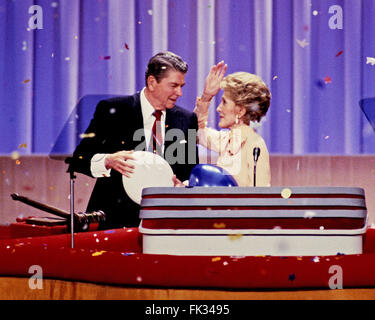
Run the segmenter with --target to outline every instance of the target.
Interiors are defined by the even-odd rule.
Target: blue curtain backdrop
[[[149,58],[159,50],[171,50],[182,56],[190,65],[183,96],[178,104],[193,111],[196,96],[201,94],[206,74],[214,63],[224,59],[229,66],[228,72],[246,71],[260,75],[270,87],[273,97],[270,111],[258,131],[265,139],[271,153],[300,154],[316,153],[323,154],[363,154],[375,152],[375,132],[358,104],[361,99],[375,97],[375,0],[110,0],[0,0],[0,153],[9,154],[16,151],[22,154],[48,154],[63,129],[68,129],[70,138],[65,141],[61,152],[70,153],[76,144],[75,136],[84,129],[68,125],[78,119],[84,124],[91,118],[94,107],[81,109],[72,115],[78,102],[85,96],[106,94],[121,95],[131,94],[143,88],[145,67]],[[30,26],[29,22],[37,12],[28,10],[35,4],[42,8],[42,16]],[[217,100],[213,101],[209,121],[211,126],[217,126],[216,110]],[[338,10],[330,13],[331,7],[342,9],[342,26],[335,29],[331,25],[340,26]]]

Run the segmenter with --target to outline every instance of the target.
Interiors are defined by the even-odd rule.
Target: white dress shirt
[[[152,115],[155,110],[154,108],[147,99],[145,95],[145,88],[143,88],[140,94],[140,100],[143,119],[146,144],[146,150],[149,149],[153,125],[155,121],[155,117]],[[105,160],[108,154],[95,154],[92,158],[90,167],[92,175],[96,178],[105,177],[110,177],[111,169],[107,170],[105,167]],[[166,110],[162,111],[161,122],[162,135],[163,139],[162,151],[164,151],[164,145]]]

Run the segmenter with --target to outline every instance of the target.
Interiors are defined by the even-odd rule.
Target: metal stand
[[[256,187],[256,166],[257,162],[255,162],[254,165],[254,169],[253,182],[253,186]]]
[[[70,211],[71,235],[71,247],[73,250],[74,246],[74,185],[75,181],[74,180],[76,177],[73,172],[74,171],[70,171]]]
[[[253,173],[254,171],[253,182],[253,186],[256,187],[256,169],[257,163],[260,153],[260,149],[259,147],[255,147],[253,150],[254,164],[254,169]]]

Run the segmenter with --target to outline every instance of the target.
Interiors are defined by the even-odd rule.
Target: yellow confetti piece
[[[79,156],[79,159],[83,159],[83,156]]]
[[[273,80],[276,80],[278,77],[279,76],[275,76],[274,75]]]
[[[26,149],[27,148],[27,144],[25,142],[24,144],[20,144],[18,148],[20,149],[25,148]]]
[[[95,133],[82,133],[84,134],[80,134],[80,138],[82,139],[87,138],[91,138],[95,137]]]
[[[32,80],[29,79],[24,80],[22,83],[25,84],[30,82]]]
[[[221,257],[214,257],[216,258],[212,258],[212,262],[216,262],[221,260]]]
[[[20,155],[18,151],[15,151],[11,153],[11,159],[13,160],[17,160],[20,156]]]
[[[94,256],[99,256],[106,252],[107,251],[97,251],[99,252],[95,252],[91,255]]]
[[[243,235],[241,234],[232,234],[227,236],[230,238],[228,239],[233,240],[237,240],[241,239]]]
[[[291,198],[290,197],[292,193],[291,189],[287,188],[284,188],[281,192],[281,196],[285,199]]]
[[[215,223],[213,224],[214,228],[220,229],[224,229],[226,226],[226,224],[224,223]]]
[[[21,163],[21,161],[20,160],[16,160],[16,165],[20,165]]]

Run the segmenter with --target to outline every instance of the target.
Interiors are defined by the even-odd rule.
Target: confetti
[[[241,239],[243,235],[241,234],[230,234],[232,235],[228,235],[230,241],[231,240],[237,240]]]
[[[91,138],[95,137],[95,133],[82,133],[84,134],[80,134],[80,138],[82,139],[87,138]]]
[[[331,83],[332,83],[332,80],[330,76],[329,78],[328,74],[324,79],[324,81],[326,84]]]
[[[278,77],[279,76],[275,76],[274,75],[273,80],[276,80]]]
[[[221,260],[221,257],[215,257],[214,259],[213,257],[211,261],[213,262],[216,262]]]
[[[306,39],[301,40],[303,41],[296,39],[298,40],[296,40],[299,46],[303,48],[307,47],[309,44],[310,43],[306,41]]]
[[[130,256],[135,254],[136,253],[127,252],[123,252],[125,253],[121,253],[121,255],[126,256]]]
[[[304,215],[304,218],[310,219],[314,217],[316,214],[315,212],[311,211],[306,211]]]
[[[371,57],[367,57],[367,61],[366,64],[371,64],[373,67],[375,64],[375,58]]]
[[[17,160],[20,156],[20,155],[18,151],[15,151],[11,153],[11,159],[13,160]]]
[[[30,82],[32,80],[29,79],[24,80],[22,83],[25,84]]]
[[[136,279],[137,282],[142,282],[142,277],[138,276]]]
[[[69,57],[65,57],[65,61],[70,61],[72,59]]]
[[[327,136],[324,137],[325,140],[327,140],[331,137],[327,135]]]
[[[16,165],[20,165],[21,163],[21,161],[20,160],[16,160],[15,164],[16,162]]]
[[[314,16],[317,16],[318,15],[318,11],[316,10],[314,10],[313,13]]]
[[[51,7],[55,8],[58,7],[58,3],[56,2],[52,2],[51,5]]]
[[[27,144],[25,142],[24,144],[20,144],[18,148],[20,149],[25,148],[26,149],[27,148]]]
[[[124,47],[125,45],[125,49],[129,50],[129,47],[127,43],[125,43]]]
[[[224,223],[214,223],[214,228],[220,229],[224,229],[226,226],[226,224]]]
[[[316,85],[320,88],[325,88],[326,87],[326,83],[322,80],[320,79],[316,81]]]
[[[336,57],[339,57],[341,54],[342,56],[343,50],[342,50],[340,51],[336,54]]]
[[[291,198],[290,197],[292,193],[291,189],[287,188],[284,188],[281,192],[281,196],[285,199]]]
[[[294,281],[296,278],[295,274],[290,274],[288,277],[288,278],[290,281]]]
[[[107,251],[100,251],[93,253],[92,256],[99,256],[106,252]]]
[[[316,263],[320,261],[319,257],[315,257],[311,260]]]
[[[149,10],[147,11],[149,15],[152,15],[153,13],[153,11],[151,10]]]

